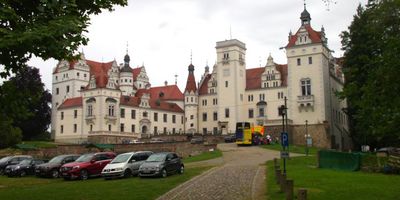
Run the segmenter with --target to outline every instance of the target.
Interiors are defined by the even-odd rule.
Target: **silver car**
[[[102,171],[102,176],[107,180],[113,178],[120,178],[129,177],[133,175],[138,175],[138,172],[139,168],[149,156],[153,154],[153,152],[149,151],[137,151],[139,152],[134,152],[124,153],[119,155],[113,159],[110,163],[106,165]]]

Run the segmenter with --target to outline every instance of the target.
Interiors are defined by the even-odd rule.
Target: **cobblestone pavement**
[[[279,157],[279,152],[263,149],[259,147],[250,146],[248,147],[238,147],[233,143],[227,143],[223,144],[219,144],[218,148],[223,151],[223,158],[215,159],[209,161],[210,165],[218,164],[217,166],[204,173],[177,187],[159,198],[159,200],[189,200],[193,199],[198,200],[252,200],[265,199],[265,165],[263,166],[267,160],[271,160],[275,157]],[[207,162],[201,162],[202,167],[207,164]]]

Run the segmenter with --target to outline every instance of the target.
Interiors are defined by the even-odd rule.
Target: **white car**
[[[139,152],[134,152],[124,153],[119,155],[113,159],[110,163],[106,165],[102,171],[102,176],[107,180],[113,178],[118,178],[129,177],[133,175],[137,175],[138,173],[139,168],[153,152],[149,151],[137,151]]]

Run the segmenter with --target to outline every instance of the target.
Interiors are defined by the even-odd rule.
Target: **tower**
[[[194,71],[194,67],[192,63],[188,66],[188,72],[189,72],[185,89],[184,94],[184,98],[185,98],[184,102],[185,120],[185,132],[188,133],[198,133],[198,92],[195,80]]]
[[[130,57],[127,51],[127,53],[124,58],[124,64],[120,71],[120,89],[123,95],[129,96],[133,95],[133,73],[132,69],[129,64],[130,60]]]
[[[217,94],[219,102],[224,102],[223,106],[218,106],[218,111],[219,127],[222,133],[222,134],[233,133],[235,130],[236,122],[243,121],[243,101],[246,84],[246,77],[245,54],[246,48],[244,43],[236,39],[229,40],[221,41],[216,43],[217,59]]]

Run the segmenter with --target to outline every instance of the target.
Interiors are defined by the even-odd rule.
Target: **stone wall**
[[[151,138],[159,138],[164,141],[171,142],[178,142],[189,141],[193,137],[203,137],[207,144],[208,143],[219,143],[224,141],[224,136],[216,135],[193,135],[195,136],[189,135],[155,135],[151,137],[142,137],[139,141],[147,142],[151,140]],[[121,136],[117,136],[113,135],[114,136],[104,135],[97,135],[93,136],[93,135],[88,137],[88,141],[91,143],[100,144],[122,144],[124,140],[131,140],[136,138],[130,138]]]
[[[165,151],[172,152],[176,152],[179,156],[183,157],[187,157],[192,155],[196,155],[210,150],[211,149],[216,149],[216,144],[190,144],[190,142],[167,142],[163,143],[154,143],[132,144],[115,144],[113,151],[117,153],[121,153],[133,151],[142,151],[147,150],[155,152],[161,152]],[[85,145],[78,145],[72,144],[70,145],[59,145],[53,148],[42,148],[42,149],[26,151],[22,154],[31,155],[37,158],[42,158],[49,159],[58,155],[65,154],[81,154],[93,152],[98,152],[102,150],[93,147],[87,149]],[[0,155],[0,157],[6,156],[8,155]]]
[[[331,138],[329,135],[329,129],[327,129],[326,125],[322,124],[318,124],[314,125],[308,125],[307,130],[310,135],[312,138],[313,146],[316,147],[320,148],[329,149],[331,148]],[[288,126],[289,132],[289,142],[290,144],[299,145],[303,146],[306,145],[305,133],[306,133],[305,129],[305,125],[290,125]],[[276,138],[280,140],[280,135],[282,131],[282,126],[280,125],[278,126],[267,126],[266,131],[266,133],[271,135],[274,141]]]

